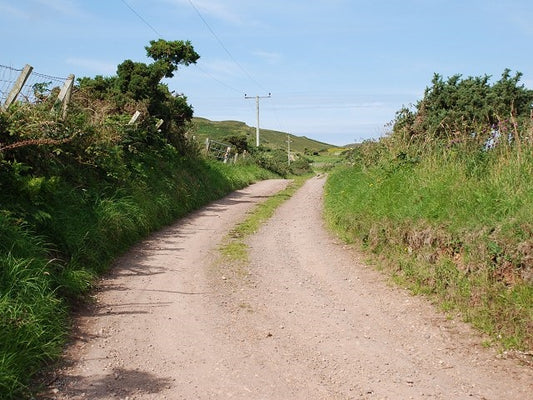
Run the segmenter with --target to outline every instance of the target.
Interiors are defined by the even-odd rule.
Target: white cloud
[[[96,74],[107,75],[114,75],[116,72],[116,64],[99,60],[92,59],[76,58],[69,58],[65,60],[67,64],[82,68],[88,71]]]
[[[7,14],[17,18],[24,18],[26,19],[30,17],[27,13],[20,9],[8,4],[6,4],[2,2],[1,4],[0,2],[0,13],[3,14]]]
[[[282,106],[286,109],[302,109],[306,110],[321,109],[341,110],[352,109],[382,109],[387,108],[387,104],[380,102],[338,102],[334,101],[318,102],[314,99],[310,99],[310,101],[291,103],[287,103]]]
[[[231,61],[221,60],[212,60],[210,61],[200,62],[199,65],[201,67],[208,73],[215,76],[216,78],[223,79],[227,77],[238,77],[242,75],[242,72],[235,63]]]
[[[8,4],[4,2],[0,2],[0,13],[3,16],[7,15],[16,18],[39,20],[44,20],[49,19],[51,14],[55,15],[60,14],[70,17],[80,17],[87,16],[87,14],[80,6],[77,2],[70,0],[32,0],[25,3],[16,3],[16,5]]]
[[[487,6],[493,17],[497,17],[499,23],[506,22],[512,25],[510,26],[516,29],[526,36],[533,36],[533,28],[531,24],[531,19],[533,16],[533,8],[531,5],[525,6],[525,2],[520,0],[516,1],[509,0],[505,2],[487,2]]]

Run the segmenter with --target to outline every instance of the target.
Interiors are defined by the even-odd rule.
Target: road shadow
[[[125,282],[133,280],[120,278],[129,277],[138,282],[145,282],[149,276],[164,274],[177,266],[171,261],[166,265],[155,263],[155,258],[161,255],[171,255],[174,261],[182,261],[185,256],[186,247],[189,239],[201,230],[211,230],[211,226],[199,223],[198,218],[220,215],[233,206],[251,203],[270,196],[259,196],[253,197],[245,191],[237,191],[219,200],[213,202],[199,209],[150,235],[132,247],[124,254],[116,260],[94,289],[92,296],[72,309],[71,317],[73,322],[69,343],[61,361],[52,366],[53,370],[46,376],[46,380],[42,387],[46,389],[38,399],[85,399],[134,398],[150,395],[158,399],[157,394],[173,386],[173,380],[137,369],[116,368],[112,370],[105,370],[91,376],[85,377],[73,368],[80,362],[76,358],[84,347],[110,335],[107,325],[96,333],[91,333],[91,326],[97,318],[128,314],[145,319],[143,315],[158,307],[167,307],[173,303],[157,300],[144,300],[139,302],[129,301],[123,303],[101,304],[97,300],[99,292],[118,292],[134,290],[141,292],[154,292],[154,298],[170,299],[205,295],[207,292],[182,291],[164,288],[144,288],[142,284],[135,284],[131,287]]]
[[[106,279],[112,280],[117,277],[124,276],[148,276],[162,274],[168,271],[168,267],[164,267],[154,266],[151,262],[151,258],[163,255],[171,255],[177,260],[182,260],[181,254],[185,248],[178,245],[185,239],[196,233],[199,229],[206,230],[206,228],[202,228],[196,227],[192,221],[196,218],[203,216],[216,215],[223,212],[229,207],[238,204],[254,202],[254,197],[247,194],[241,191],[237,191],[229,195],[224,198],[213,202],[203,207],[187,216],[160,230],[151,234],[147,238],[133,246],[127,253],[117,259],[102,282],[103,290],[121,290],[114,287],[106,287]],[[254,196],[258,198],[266,198],[269,196]]]
[[[148,394],[157,394],[172,387],[173,379],[164,377],[160,377],[152,373],[136,369],[114,368],[102,376],[87,378],[75,375],[73,376],[65,376],[60,373],[56,376],[53,382],[36,397],[40,400],[65,399],[94,399],[92,400],[115,398],[124,398],[128,397],[133,398]]]

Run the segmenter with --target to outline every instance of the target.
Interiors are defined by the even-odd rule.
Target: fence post
[[[3,110],[7,110],[11,104],[15,101],[18,95],[22,89],[33,69],[34,68],[27,63],[21,72],[9,94],[6,99],[2,108]]]
[[[227,163],[231,150],[231,147],[227,147],[224,157],[224,159],[223,163]]]
[[[137,121],[141,114],[141,112],[137,110],[133,115],[128,123],[128,125],[132,125]]]
[[[210,141],[208,137],[206,140],[206,155],[210,154],[209,153],[210,147]]]
[[[56,103],[61,102],[62,104],[62,118],[64,119],[66,116],[67,107],[70,100],[71,95],[75,76],[72,74],[70,74],[65,81],[63,86],[58,96]]]

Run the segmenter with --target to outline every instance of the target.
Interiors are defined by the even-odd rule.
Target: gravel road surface
[[[324,229],[321,217],[324,177],[311,178],[257,233],[247,239],[250,260],[238,266],[221,262],[217,249],[222,238],[260,201],[285,187],[288,181],[276,180],[260,182],[210,205],[140,243],[117,262],[111,274],[102,281],[91,306],[77,317],[75,338],[66,353],[64,363],[52,376],[43,399],[315,399],[531,399],[533,391],[533,369],[514,358],[503,356],[481,345],[483,339],[458,319],[448,319],[425,299],[415,297],[389,284],[385,277],[364,264],[356,252],[336,239]]]

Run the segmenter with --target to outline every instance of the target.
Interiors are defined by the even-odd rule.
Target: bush
[[[286,151],[280,150],[275,150],[260,148],[252,150],[252,158],[259,166],[268,170],[280,176],[285,178],[292,174],[293,175],[303,175],[312,171],[308,158],[300,157],[293,161],[289,164]]]
[[[417,103],[414,110],[404,107],[397,113],[393,126],[393,135],[405,143],[431,144],[437,142],[448,144],[462,143],[466,144],[483,145],[495,137],[509,137],[518,142],[527,135],[527,130],[522,129],[530,119],[530,111],[533,100],[533,91],[519,84],[522,75],[519,71],[512,77],[510,69],[506,69],[499,80],[493,84],[489,82],[490,76],[461,78],[461,75],[454,75],[444,81],[439,74],[435,74],[430,87],[426,88],[423,99]]]

